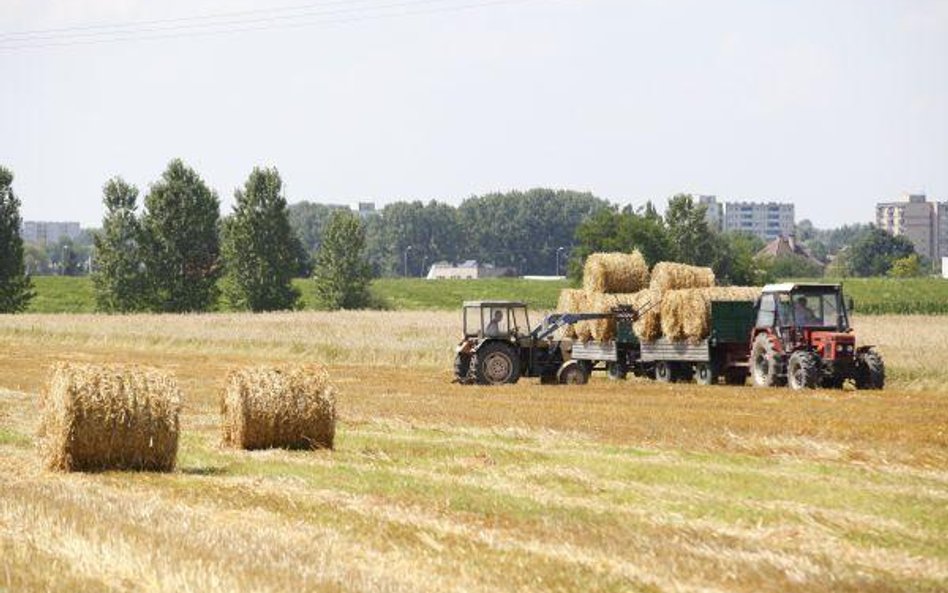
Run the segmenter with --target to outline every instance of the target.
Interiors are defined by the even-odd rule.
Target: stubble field
[[[889,367],[890,388],[882,392],[818,391],[802,394],[782,390],[661,385],[635,380],[619,383],[598,379],[583,387],[540,386],[534,380],[499,389],[451,385],[450,364],[459,319],[443,311],[178,316],[26,315],[0,318],[0,591],[873,591],[944,591],[948,579],[948,317],[864,317],[854,321],[861,341],[879,344]],[[52,474],[42,470],[35,447],[36,401],[51,361],[136,361],[176,372],[186,395],[178,469],[173,474]],[[228,369],[248,363],[306,360],[327,363],[341,392],[336,451],[236,453],[219,447],[218,395]]]

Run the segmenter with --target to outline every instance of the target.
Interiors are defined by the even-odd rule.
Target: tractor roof
[[[465,301],[463,304],[464,307],[526,307],[525,303],[516,301],[494,300],[486,300],[482,301]]]
[[[838,284],[824,283],[795,283],[790,282],[786,283],[769,284],[763,287],[762,292],[767,293],[790,292],[799,290],[814,289],[829,289],[838,290],[841,286]]]

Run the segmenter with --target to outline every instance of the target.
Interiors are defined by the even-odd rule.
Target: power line
[[[0,52],[12,50],[157,40],[209,36],[279,29],[286,29],[343,24],[382,19],[462,11],[501,5],[522,3],[537,0],[484,0],[459,4],[439,5],[452,0],[402,0],[353,8],[305,12],[301,14],[288,14],[257,18],[214,21],[210,19],[237,14],[233,13],[141,21],[124,25],[92,25],[59,29],[25,31],[20,34],[44,33],[44,36],[4,39],[0,34]],[[185,23],[176,26],[144,28],[144,25],[168,23],[173,21]],[[313,8],[317,4],[310,4],[272,10],[301,10]],[[206,23],[186,23],[190,19],[211,20]],[[344,2],[321,2],[319,6],[338,5]],[[89,31],[107,27],[117,29],[112,31]],[[243,14],[265,12],[261,11],[239,11]]]

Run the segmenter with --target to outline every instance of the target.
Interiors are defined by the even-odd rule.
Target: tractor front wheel
[[[856,362],[855,383],[857,389],[879,390],[884,388],[885,380],[885,372],[884,363],[881,355],[872,350],[860,353],[857,357]]]
[[[588,383],[589,374],[587,371],[586,366],[574,360],[565,362],[558,372],[558,379],[561,384],[572,384],[580,385]]]
[[[792,353],[788,361],[788,383],[791,389],[795,390],[810,389],[814,389],[819,385],[821,376],[820,361],[819,357],[815,353],[804,350],[799,350]]]
[[[479,384],[494,385],[509,383],[515,383],[519,380],[520,374],[519,362],[512,348],[507,344],[500,342],[491,342],[478,349],[471,361],[475,366],[476,379]]]
[[[607,365],[607,374],[610,380],[622,380],[626,379],[628,371],[624,364],[617,362],[609,362]]]

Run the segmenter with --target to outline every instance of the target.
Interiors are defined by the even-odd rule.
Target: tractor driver
[[[818,322],[818,318],[808,306],[806,297],[801,295],[796,298],[794,309],[794,315],[796,323],[799,326],[813,325]]]
[[[499,310],[495,310],[491,320],[486,327],[485,334],[488,337],[500,337],[500,332],[499,323],[503,320],[503,311]]]

